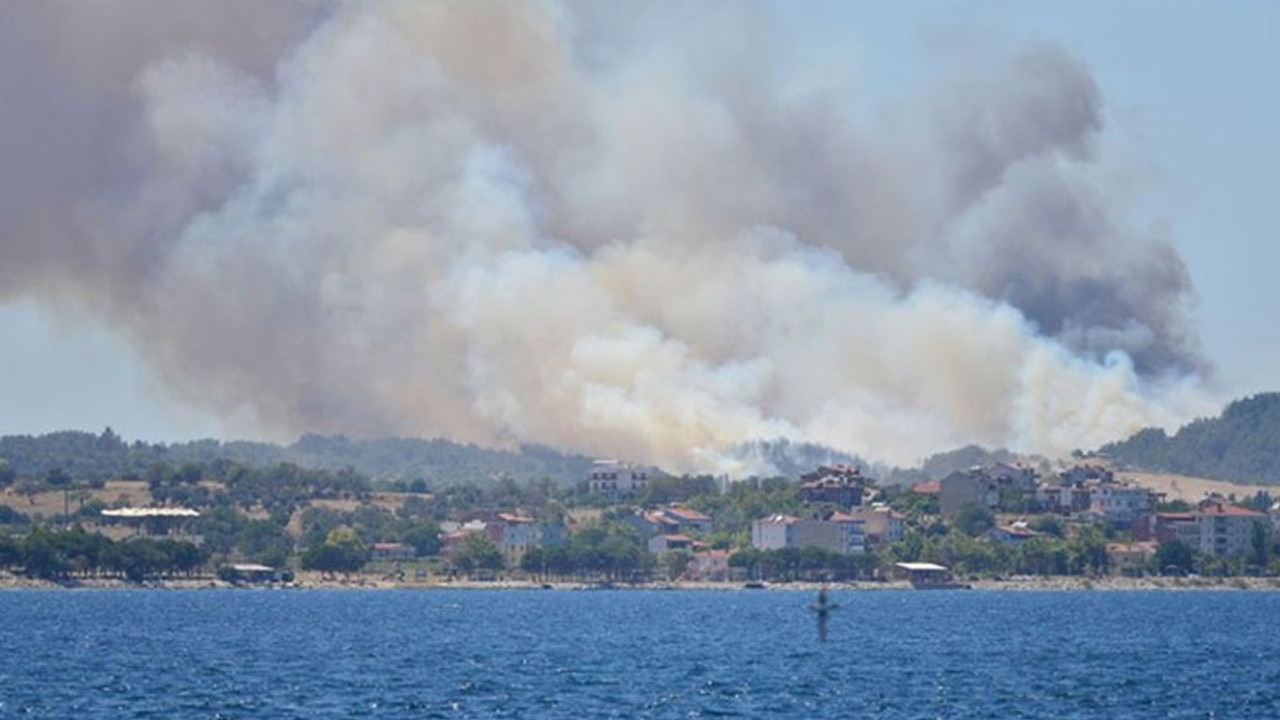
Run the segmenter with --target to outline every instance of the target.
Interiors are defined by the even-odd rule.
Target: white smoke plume
[[[1086,68],[1060,48],[1035,45],[945,79],[911,109],[912,122],[886,129],[860,120],[855,91],[794,61],[750,5],[651,6],[632,24],[629,5],[525,2],[209,3],[72,3],[14,0],[0,9],[0,92],[31,100],[0,118],[0,150],[17,160],[0,168],[0,298],[31,297],[108,322],[129,334],[173,394],[251,432],[439,436],[486,444],[534,442],[691,470],[724,469],[726,448],[748,440],[787,436],[901,464],[959,444],[976,443],[1050,454],[1099,444],[1149,424],[1170,424],[1206,407],[1197,379],[1207,370],[1186,317],[1193,289],[1169,239],[1139,229],[1097,156],[1105,119],[1102,96]]]

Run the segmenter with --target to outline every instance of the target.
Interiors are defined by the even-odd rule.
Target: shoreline
[[[914,591],[906,581],[806,582],[768,583],[761,589],[747,588],[743,582],[655,582],[638,584],[577,582],[544,582],[524,580],[477,581],[473,580],[402,582],[365,577],[327,578],[305,574],[294,583],[232,584],[213,577],[156,580],[134,583],[114,578],[93,578],[58,581],[33,579],[0,572],[0,591],[45,590],[196,590],[397,591],[439,591],[443,590],[498,591],[522,590],[565,591],[631,590],[670,591],[816,592],[824,587],[832,591],[867,592],[894,591]],[[1280,577],[1137,577],[1016,576],[1000,580],[984,579],[956,583],[971,590],[993,592],[1122,592],[1147,591],[1280,591]]]

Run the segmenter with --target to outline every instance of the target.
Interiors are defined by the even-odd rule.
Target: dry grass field
[[[1222,481],[1168,474],[1126,471],[1116,473],[1116,478],[1166,494],[1168,501],[1179,500],[1193,504],[1213,494],[1217,494],[1229,497],[1234,495],[1237,500],[1243,500],[1261,491],[1276,492],[1277,488],[1258,485],[1245,485]]]

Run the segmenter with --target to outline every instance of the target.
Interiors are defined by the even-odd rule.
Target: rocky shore
[[[503,580],[487,581],[430,579],[426,581],[399,581],[360,575],[328,577],[313,573],[302,573],[294,582],[286,584],[238,585],[212,578],[172,579],[133,583],[113,578],[95,578],[60,581],[41,580],[0,572],[0,590],[105,589],[161,589],[184,590],[233,589],[240,588],[310,590],[552,590],[569,591],[611,589],[724,591],[748,591],[742,582],[672,582],[632,584],[607,584],[576,582],[543,582],[523,580]],[[976,591],[1158,591],[1231,590],[1280,591],[1280,577],[1133,577],[1014,576],[1009,578],[974,580],[961,583]],[[766,591],[815,592],[824,586],[834,590],[861,591],[911,590],[910,584],[898,581],[877,582],[813,583],[809,582],[767,583],[762,589]]]

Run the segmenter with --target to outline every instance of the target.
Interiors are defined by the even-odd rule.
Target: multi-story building
[[[1152,506],[1152,499],[1150,491],[1144,488],[1112,482],[1103,482],[1088,486],[1090,497],[1089,510],[1104,522],[1117,526],[1128,527],[1139,517],[1149,512]]]
[[[1201,505],[1199,512],[1199,549],[1203,552],[1225,557],[1243,554],[1251,547],[1255,524],[1269,525],[1269,520],[1265,514],[1220,501],[1209,501]]]
[[[1249,550],[1253,541],[1254,526],[1260,524],[1266,529],[1270,521],[1266,514],[1233,505],[1224,501],[1214,499],[1202,503],[1196,511],[1184,513],[1159,513],[1143,516],[1134,523],[1132,532],[1134,540],[1162,543],[1177,540],[1200,552],[1221,557],[1226,557],[1243,554]]]
[[[968,471],[958,471],[940,479],[938,496],[940,513],[946,517],[954,517],[964,505],[972,504],[980,507],[995,508],[999,502],[999,483],[977,467]]]
[[[754,521],[752,527],[752,547],[761,550],[775,550],[787,547],[794,546],[794,526],[801,520],[793,516],[777,514]]]
[[[878,548],[901,541],[905,533],[905,516],[886,506],[868,507],[864,506],[850,511],[849,515],[862,522],[866,545],[871,548]]]
[[[861,506],[867,480],[858,469],[842,465],[832,466],[821,466],[816,470],[801,476],[801,484],[798,495],[801,502],[810,505],[828,505],[846,509]]]
[[[629,496],[647,487],[650,480],[657,472],[655,468],[638,466],[614,460],[598,460],[593,463],[588,476],[588,489],[590,493],[602,496],[614,500]]]
[[[837,512],[825,519],[804,519],[783,515],[776,515],[757,520],[752,526],[752,546],[761,550],[774,550],[792,547],[796,548],[813,547],[830,552],[845,553],[861,553],[866,551],[866,540],[862,520],[846,513]]]

